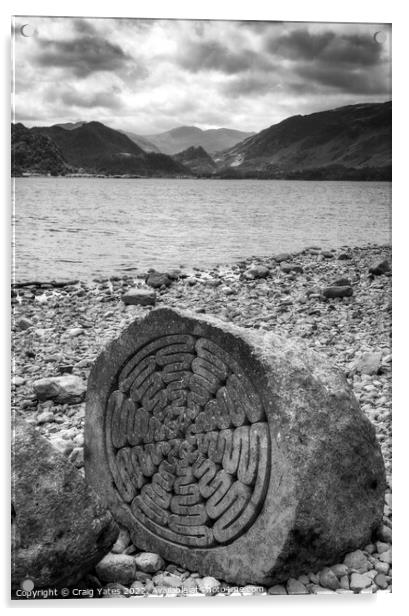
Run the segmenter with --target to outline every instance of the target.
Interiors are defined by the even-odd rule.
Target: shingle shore
[[[388,272],[375,276],[369,275],[369,268],[391,258],[391,248],[387,246],[369,246],[362,248],[345,248],[328,251],[313,247],[296,254],[249,258],[236,264],[215,266],[209,269],[184,268],[170,272],[166,280],[154,276],[151,280],[166,283],[156,289],[156,306],[168,306],[208,313],[245,327],[271,329],[283,335],[302,338],[346,373],[364,412],[375,425],[385,461],[388,484],[385,500],[384,525],[376,542],[346,557],[344,563],[288,581],[285,586],[262,590],[248,587],[242,593],[269,592],[273,594],[290,594],[332,592],[341,593],[391,591],[391,276]],[[125,305],[121,297],[133,287],[153,289],[145,284],[146,272],[139,277],[114,277],[67,284],[36,283],[12,289],[13,319],[13,370],[12,405],[69,457],[78,468],[83,468],[83,443],[84,403],[57,403],[52,400],[38,401],[32,384],[39,379],[73,373],[85,382],[92,363],[105,344],[114,338],[134,319],[143,317],[153,306]],[[222,581],[206,580],[152,556],[136,558],[135,579],[122,585],[108,573],[103,574],[104,580],[91,577],[84,581],[84,589],[91,585],[102,586],[105,596],[152,594],[177,594],[182,586],[190,589],[188,594],[241,592]],[[120,545],[115,547],[116,557],[137,556],[139,552],[122,533]],[[353,289],[339,298],[324,290],[335,285],[341,288]],[[143,565],[149,558],[155,560],[153,564]]]

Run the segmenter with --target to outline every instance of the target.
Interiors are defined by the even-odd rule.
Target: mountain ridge
[[[220,173],[223,177],[238,177],[305,178],[325,175],[326,168],[331,179],[335,173],[335,179],[342,179],[342,169],[345,169],[345,176],[370,176],[372,168],[374,178],[389,179],[391,172],[391,117],[392,105],[389,101],[385,103],[364,103],[346,106],[306,115],[298,115],[288,118],[261,131],[215,157]]]
[[[156,153],[146,152],[124,134],[97,121],[91,121],[71,130],[67,130],[56,125],[49,127],[34,127],[29,131],[34,134],[47,136],[58,146],[67,162],[78,169],[101,174],[114,175],[136,175],[152,177],[161,177],[187,175],[191,175],[190,171],[172,158],[162,153]]]
[[[217,152],[225,150],[240,142],[255,133],[223,128],[203,130],[195,126],[180,126],[161,133],[138,136],[146,139],[157,147],[163,152],[170,155],[178,154],[192,146],[198,147],[199,146],[203,147],[205,151],[211,155]]]

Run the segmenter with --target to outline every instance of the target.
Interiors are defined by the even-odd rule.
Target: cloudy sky
[[[14,23],[15,95],[15,120],[30,126],[81,120],[98,120],[110,126],[149,135],[182,125],[194,125],[204,128],[228,127],[249,131],[258,131],[295,114],[304,114],[354,103],[389,100],[391,96],[391,30],[385,24],[356,24],[208,21],[18,17]],[[21,30],[25,23],[30,25],[24,31],[31,36],[23,36]]]

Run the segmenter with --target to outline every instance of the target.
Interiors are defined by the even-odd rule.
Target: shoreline
[[[150,176],[124,175],[78,174],[55,175],[47,174],[31,173],[33,174],[15,175],[11,175],[11,179],[21,178],[26,179],[33,178],[54,178],[85,179],[97,178],[95,179],[127,179],[148,180],[152,179],[181,180],[253,180],[276,181],[290,181],[337,182],[387,182],[392,183],[392,177],[338,177],[340,178],[331,177],[327,178],[323,177],[265,177],[253,175],[247,176],[232,175],[228,176],[216,175],[169,176]]]
[[[281,253],[275,253],[267,255],[254,255],[247,257],[240,257],[227,262],[218,262],[205,266],[181,264],[176,267],[166,267],[161,269],[161,271],[180,269],[182,273],[198,271],[205,273],[211,271],[215,268],[228,268],[238,264],[256,261],[267,261],[283,254],[288,255],[290,259],[301,257],[308,252],[311,248],[320,252],[353,251],[351,252],[378,249],[388,249],[392,252],[392,242],[382,243],[369,243],[362,246],[355,246],[345,245],[335,248],[330,248],[318,246],[312,246],[289,252]],[[145,277],[150,270],[159,271],[152,267],[144,270],[138,270],[136,266],[129,274],[119,272],[115,274],[107,275],[93,275],[89,278],[70,278],[35,280],[25,280],[11,281],[11,289],[17,289],[32,286],[43,288],[48,288],[51,286],[57,288],[79,284],[91,284],[97,282],[102,282],[132,279]]]
[[[170,285],[148,290],[156,293],[156,307],[170,307],[210,314],[243,327],[275,331],[279,335],[299,339],[339,367],[352,387],[363,411],[373,424],[384,457],[387,481],[382,536],[362,548],[360,558],[366,562],[362,574],[368,578],[361,590],[354,587],[353,568],[349,568],[336,590],[323,589],[319,572],[313,571],[296,579],[306,593],[335,592],[390,592],[392,582],[390,553],[391,537],[391,387],[391,274],[369,275],[369,268],[386,259],[391,263],[391,245],[387,244],[325,250],[314,247],[290,254],[247,258],[232,264],[221,264],[206,268],[192,268],[169,272]],[[105,346],[133,321],[146,315],[153,306],[124,305],[123,294],[135,286],[145,288],[144,274],[122,276],[101,277],[97,280],[55,285],[38,281],[43,287],[34,284],[12,289],[12,357],[13,361],[12,408],[40,430],[83,474],[85,402],[59,405],[52,401],[38,402],[31,385],[36,379],[67,374],[76,375],[86,383],[93,362]],[[322,290],[345,278],[350,284],[352,295],[334,299],[325,298]],[[378,365],[371,375],[354,369],[355,362],[366,353],[378,354]],[[153,573],[141,583],[141,594],[159,594]],[[293,580],[281,586],[281,590],[263,589],[270,594],[292,594]],[[169,562],[162,571],[176,570],[182,577],[191,575]],[[259,269],[260,277],[248,274],[253,266]]]

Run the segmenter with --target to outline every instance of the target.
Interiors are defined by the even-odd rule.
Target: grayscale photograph
[[[392,593],[392,232],[392,24],[283,21],[17,16],[11,24],[12,94],[11,122],[12,254],[11,291],[11,597],[14,601],[264,596],[274,605],[274,595],[379,595]]]

